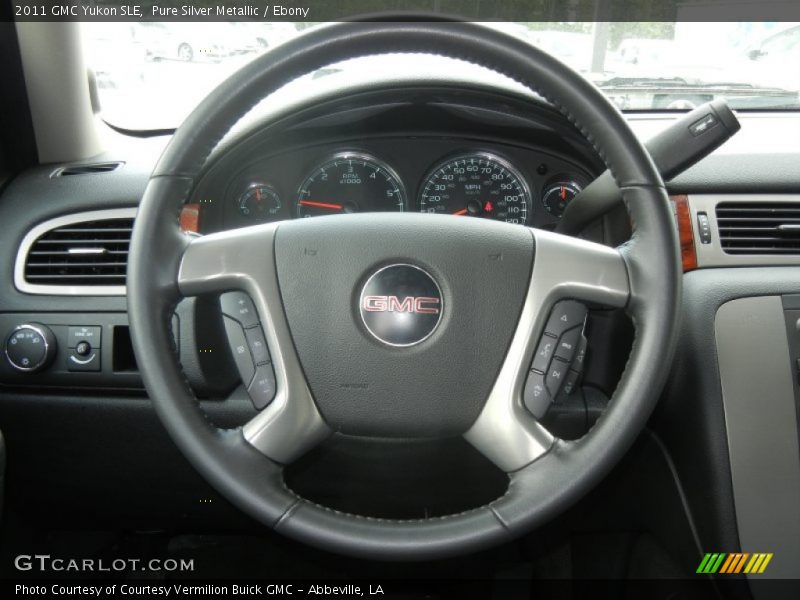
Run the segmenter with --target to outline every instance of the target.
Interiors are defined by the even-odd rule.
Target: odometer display
[[[488,218],[518,224],[527,224],[529,211],[531,207],[531,197],[527,184],[518,171],[504,159],[487,153],[474,153],[450,159],[436,166],[429,174],[423,183],[419,201],[419,212]]]
[[[366,212],[393,211],[404,211],[406,203],[406,199],[402,184],[397,174],[385,163],[367,155],[350,152],[342,152],[333,156],[316,167],[304,180],[298,192],[297,209],[298,217]]]

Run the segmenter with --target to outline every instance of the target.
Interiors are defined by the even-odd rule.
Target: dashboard
[[[208,233],[272,221],[351,211],[429,211],[510,220],[544,229],[554,228],[563,202],[605,169],[589,144],[550,106],[499,88],[406,84],[385,89],[360,90],[282,107],[283,112],[234,133],[217,147],[191,198],[200,210],[199,232]],[[717,213],[719,203],[792,203],[792,211],[800,205],[797,148],[800,117],[788,115],[744,115],[741,134],[668,185],[669,192],[688,197],[690,224],[706,212],[712,228],[712,243],[704,243],[693,230],[699,268],[685,275],[683,340],[655,427],[672,453],[695,510],[700,537],[715,547],[738,548],[737,514],[744,546],[778,548],[779,533],[763,541],[745,528],[749,518],[764,532],[765,513],[789,541],[775,555],[791,556],[797,527],[787,526],[787,510],[763,510],[765,497],[751,498],[758,510],[734,512],[731,498],[738,489],[773,489],[769,498],[785,498],[787,481],[797,481],[796,473],[777,469],[775,457],[798,456],[774,446],[790,437],[777,429],[797,423],[786,417],[776,424],[779,402],[794,410],[800,394],[795,366],[800,348],[788,348],[781,318],[793,336],[800,309],[800,270],[796,254],[733,255],[723,248]],[[144,397],[130,344],[123,285],[117,293],[70,292],[68,284],[48,293],[26,291],[15,284],[15,258],[26,259],[25,237],[42,225],[67,216],[96,219],[96,212],[123,211],[131,221],[166,138],[127,139],[96,160],[119,167],[69,176],[57,175],[52,164],[30,169],[3,190],[0,215],[9,235],[0,236],[0,250],[9,259],[0,264],[0,299],[3,334],[26,321],[51,327],[62,351],[47,370],[33,375],[3,373],[1,416],[29,488],[25,500],[37,514],[69,515],[88,506],[102,511],[92,499],[113,489],[117,508],[137,503],[130,514],[184,514],[191,504],[191,516],[204,524],[223,514],[222,503],[197,506],[196,476],[164,462],[175,449],[161,433]],[[176,343],[189,380],[203,398],[202,406],[215,422],[233,427],[253,414],[248,400],[229,395],[232,367],[208,329],[220,305],[186,302],[179,306],[175,320]],[[729,376],[748,372],[774,410],[741,410],[741,427],[727,438],[724,420],[736,383]],[[69,341],[71,328],[101,328],[98,371],[72,371],[60,365],[80,344]],[[85,470],[57,507],[47,502],[54,485],[49,473],[75,473],[76,465]],[[604,382],[614,348],[595,345],[585,381]],[[671,115],[627,115],[642,140],[669,123]],[[595,239],[611,244],[625,237],[628,223],[623,211],[619,219],[610,215]],[[746,305],[716,321],[720,306],[739,298],[771,296],[768,312]],[[723,356],[725,396],[714,354],[717,334],[735,338],[726,347],[745,349],[740,357]],[[127,463],[130,486],[108,477],[108,470],[94,464],[100,443],[110,464]],[[612,324],[610,315],[600,315],[592,324],[601,335]],[[753,453],[750,441],[754,431],[775,432],[759,439],[760,451]],[[169,495],[143,498],[140,490],[169,490]],[[747,317],[757,309],[770,316],[769,323]],[[707,460],[697,461],[697,446],[707,449]],[[748,448],[730,468],[730,454]],[[774,360],[776,346],[784,349],[786,360]],[[750,485],[753,476],[777,480]],[[723,490],[709,501],[707,490]],[[741,330],[750,323],[761,330]],[[740,401],[752,403],[753,393]]]

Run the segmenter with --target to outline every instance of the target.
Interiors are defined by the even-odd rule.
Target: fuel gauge
[[[545,208],[553,217],[560,218],[570,201],[581,192],[582,188],[576,181],[557,181],[547,186],[544,192],[542,199]]]
[[[280,211],[282,207],[279,195],[272,187],[261,184],[254,184],[247,189],[237,200],[239,213],[244,217],[255,222],[264,222],[272,220]]]

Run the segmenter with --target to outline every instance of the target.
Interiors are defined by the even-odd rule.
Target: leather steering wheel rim
[[[133,344],[143,381],[157,412],[173,440],[194,467],[224,496],[258,521],[290,537],[323,549],[371,559],[422,560],[466,553],[510,540],[557,515],[593,487],[625,453],[644,426],[658,399],[675,346],[680,289],[680,268],[677,237],[664,184],[649,156],[616,108],[590,83],[557,60],[519,40],[473,23],[382,22],[378,23],[340,23],[315,29],[262,55],[225,81],[196,108],[174,135],[155,168],[139,208],[131,243],[127,285],[129,317]],[[267,94],[294,79],[332,63],[352,58],[394,52],[414,52],[442,55],[484,66],[517,80],[552,102],[589,140],[616,179],[635,231],[630,241],[616,250],[627,274],[629,289],[623,302],[634,323],[635,337],[627,367],[604,415],[584,437],[576,441],[553,440],[535,462],[513,466],[507,493],[489,504],[456,515],[408,521],[380,519],[344,514],[297,497],[282,481],[282,465],[264,456],[239,430],[219,430],[205,419],[178,363],[170,330],[173,308],[187,292],[179,283],[182,261],[194,242],[179,229],[178,216],[211,152],[234,123]]]

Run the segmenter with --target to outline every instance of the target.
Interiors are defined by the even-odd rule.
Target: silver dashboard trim
[[[36,225],[23,237],[17,252],[14,268],[14,285],[21,292],[26,294],[64,296],[123,296],[126,292],[125,286],[109,285],[68,285],[36,284],[28,282],[25,278],[25,266],[29,251],[37,239],[49,231],[65,226],[88,221],[124,218],[135,218],[138,208],[130,207],[73,213],[46,220]]]
[[[719,203],[728,202],[755,202],[759,201],[781,203],[800,203],[800,194],[688,194],[688,200],[690,209],[694,243],[697,256],[698,268],[760,266],[800,265],[800,253],[796,255],[764,255],[726,254],[720,244],[718,226],[716,216],[716,207]],[[697,214],[704,211],[708,217],[711,230],[711,244],[701,244],[697,223]]]

